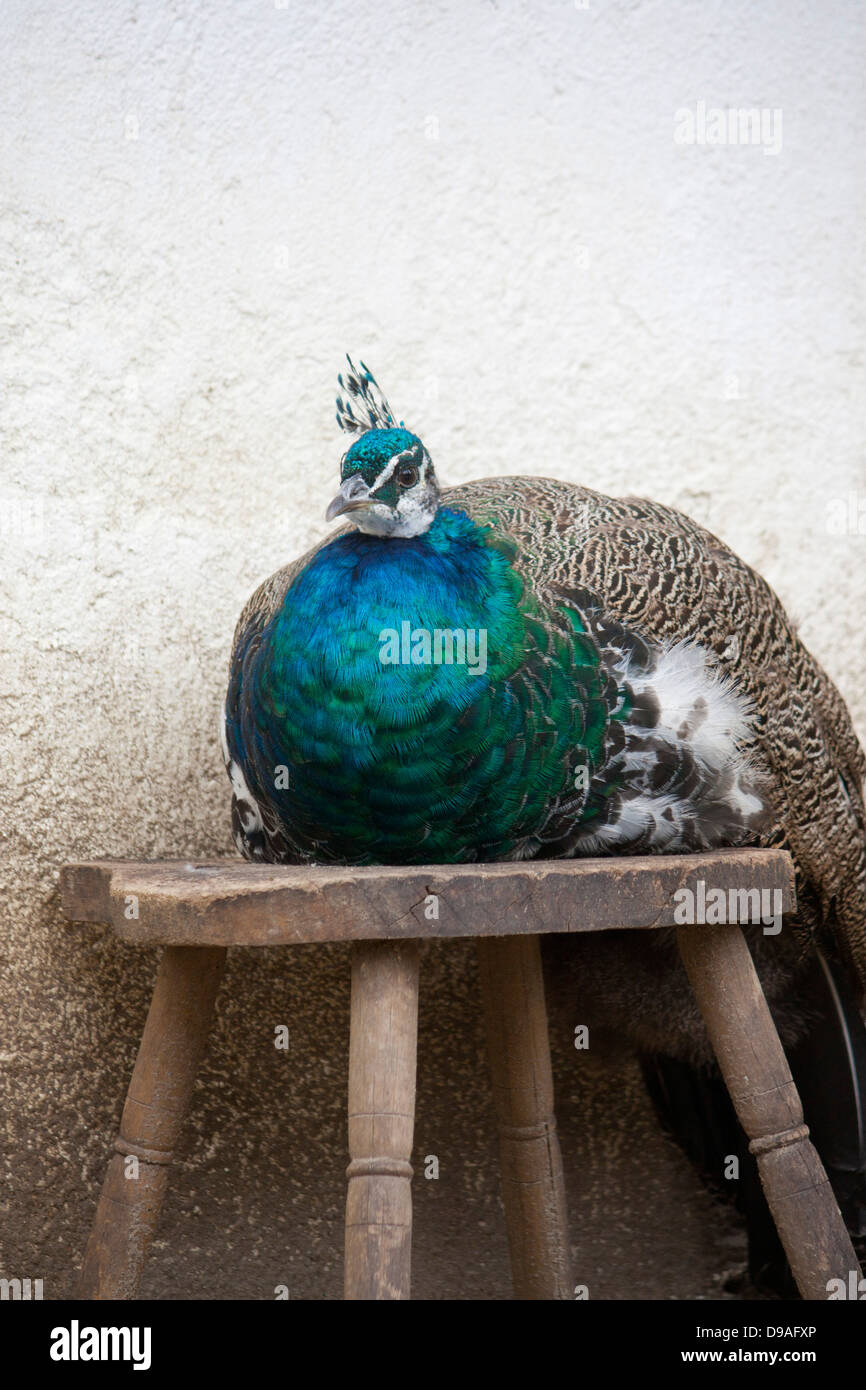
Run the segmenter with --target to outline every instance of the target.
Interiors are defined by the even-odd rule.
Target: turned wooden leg
[[[804,1299],[827,1300],[827,1282],[835,1277],[847,1282],[850,1271],[860,1272],[857,1259],[823,1166],[808,1136],[798,1095],[744,936],[737,925],[719,926],[685,926],[677,929],[680,951],[729,1092],[757,1163],[764,1191],[799,1290]]]
[[[548,1026],[538,937],[482,938],[478,945],[482,989],[487,1021],[489,1059],[500,1132],[501,1172],[515,1296],[519,1299],[570,1299],[573,1295],[563,1173],[555,1120]]]
[[[418,942],[406,940],[357,944],[353,955],[349,1076],[349,1153],[345,1263],[345,1298],[352,1300],[397,1300],[410,1298],[412,1215],[411,1183],[416,1081],[418,999]]]
[[[155,1229],[168,1181],[168,1168],[187,1110],[212,1016],[215,998],[227,956],[224,948],[168,947],[164,953],[122,1116],[119,1134],[101,1193],[79,1283],[79,1298],[103,1300],[130,1300],[136,1296],[144,1260]]]

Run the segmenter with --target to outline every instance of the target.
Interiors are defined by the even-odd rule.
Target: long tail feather
[[[791,1069],[802,1100],[807,1123],[852,1235],[866,1235],[866,1026],[858,1008],[855,988],[844,965],[820,951],[810,984],[811,1000],[817,1015],[806,1037],[788,1052]]]
[[[787,1049],[788,1061],[803,1104],[804,1116],[847,1225],[855,1241],[866,1234],[866,1026],[857,1005],[857,991],[846,966],[827,954],[818,953],[803,985],[802,1010],[810,1025],[799,1042]],[[716,1190],[734,1196],[747,1224],[749,1239],[749,1269],[755,1285],[784,1297],[794,1296],[793,1282],[762,1191],[756,1168],[721,1078],[715,1069],[699,1070],[678,1059],[660,1055],[642,1057],[643,1073],[660,1120]],[[740,1182],[731,1185],[722,1180],[726,1156],[733,1154],[740,1158]]]

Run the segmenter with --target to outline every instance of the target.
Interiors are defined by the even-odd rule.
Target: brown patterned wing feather
[[[673,508],[636,498],[613,499],[555,480],[506,478],[468,484],[448,491],[442,500],[509,533],[518,543],[519,567],[539,594],[591,590],[613,617],[651,643],[664,644],[689,639],[705,647],[754,705],[755,741],[776,822],[760,834],[761,843],[789,847],[796,861],[801,925],[809,934],[829,927],[866,988],[866,819],[863,796],[866,761],[842,697],[818,662],[808,652],[769,585],[717,538]]]

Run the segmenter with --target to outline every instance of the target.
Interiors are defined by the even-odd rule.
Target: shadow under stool
[[[539,934],[674,927],[677,890],[706,891],[779,890],[783,912],[794,909],[793,865],[787,852],[741,848],[696,855],[508,863],[363,868],[268,866],[233,860],[158,862],[96,861],[65,865],[61,875],[63,909],[68,920],[109,923],[123,941],[165,949],[83,1265],[78,1296],[103,1300],[135,1298],[208,1033],[228,947],[353,941],[349,1078],[345,1298],[382,1301],[409,1298],[412,1236],[411,1157],[414,1125],[420,938],[477,937],[492,1083],[500,1135],[501,1175],[515,1298],[564,1300],[573,1297],[562,1167],[556,1126]],[[808,1136],[796,1089],[740,926],[678,925],[679,949],[730,1096],[754,1154],[773,1217],[802,1297],[824,1300],[830,1278],[846,1279],[858,1263],[822,1164]],[[136,1179],[126,1177],[130,1154],[138,1158]]]

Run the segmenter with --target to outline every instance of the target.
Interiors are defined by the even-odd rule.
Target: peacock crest
[[[341,429],[350,434],[362,434],[371,429],[393,429],[398,424],[387,400],[369,368],[360,360],[358,369],[347,354],[349,369],[346,375],[338,374],[339,385],[346,394],[346,400],[339,394],[336,400],[337,411],[336,418]]]

